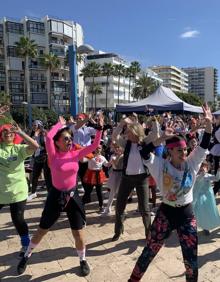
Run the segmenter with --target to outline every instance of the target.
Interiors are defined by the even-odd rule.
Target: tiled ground
[[[143,226],[140,216],[136,211],[137,205],[135,196],[133,203],[127,205],[127,219],[125,223],[125,231],[120,240],[116,242],[112,242],[114,216],[102,217],[97,213],[97,203],[93,203],[87,206],[87,226],[86,230],[87,250],[87,257],[91,267],[91,274],[85,278],[79,277],[79,262],[74,247],[73,239],[65,215],[62,215],[59,221],[48,234],[37,249],[35,253],[31,258],[29,265],[25,273],[21,276],[16,276],[16,266],[18,262],[18,251],[20,248],[19,240],[10,219],[9,209],[5,208],[0,211],[0,281],[4,282],[21,281],[63,281],[118,282],[126,282],[141,251],[145,243]],[[181,282],[185,281],[184,276],[184,269],[180,249],[178,246],[176,237],[174,233],[164,246],[150,266],[142,281],[161,282],[172,281]],[[199,263],[200,267],[199,276],[199,282],[205,281],[220,282],[220,228],[212,232],[210,236],[204,236],[200,231],[199,236]],[[41,190],[38,198],[27,204],[27,208],[25,216],[29,225],[31,234],[37,227],[45,198],[45,192]]]

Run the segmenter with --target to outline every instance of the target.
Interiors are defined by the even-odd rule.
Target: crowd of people
[[[9,110],[7,106],[0,106],[0,174],[1,178],[0,193],[0,209],[6,205],[10,206],[11,217],[21,241],[20,259],[17,269],[19,275],[23,273],[34,250],[40,243],[44,236],[56,222],[62,212],[66,213],[74,240],[79,260],[81,275],[86,277],[90,272],[90,268],[86,258],[86,249],[84,228],[86,224],[86,207],[92,200],[91,194],[95,186],[98,202],[98,213],[102,216],[107,216],[113,213],[113,203],[115,198],[115,226],[111,241],[117,241],[124,232],[125,208],[136,192],[138,203],[137,210],[142,218],[146,240],[146,245],[136,263],[128,281],[135,282],[141,280],[149,265],[173,230],[176,230],[181,248],[186,271],[185,275],[188,282],[198,282],[198,273],[197,252],[198,246],[197,225],[203,229],[204,234],[208,236],[212,230],[220,225],[220,218],[215,196],[220,189],[220,117],[213,117],[208,105],[204,105],[202,114],[196,116],[165,113],[143,117],[133,113],[123,116],[118,123],[108,118],[100,111],[94,114],[78,114],[75,118],[71,117],[66,119],[60,115],[58,122],[46,130],[41,120],[35,120],[30,134],[24,131],[14,122],[10,124],[4,123],[5,113]],[[40,220],[38,229],[30,236],[24,214],[26,202],[31,201],[37,197],[38,180],[43,170],[45,183],[48,192]],[[24,162],[29,157],[31,161],[31,176],[28,186]],[[103,200],[103,187],[104,183],[109,191],[109,195],[106,206]],[[156,205],[157,191],[159,191],[160,199]],[[83,190],[79,195],[79,183]],[[154,217],[151,223],[152,214]]]

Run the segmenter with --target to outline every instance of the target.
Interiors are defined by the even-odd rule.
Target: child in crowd
[[[219,169],[216,176],[208,174],[208,170],[209,166],[207,161],[204,161],[202,164],[196,179],[193,189],[193,208],[197,221],[198,226],[204,230],[204,235],[209,235],[209,230],[213,229],[220,226],[220,217],[217,206],[216,207],[216,202],[212,186],[211,185],[211,181],[216,181],[220,180],[220,172]]]
[[[111,209],[114,197],[117,194],[121,179],[122,175],[123,159],[123,149],[115,143],[112,144],[112,145],[114,153],[112,155],[110,159],[110,164],[112,165],[107,184],[107,186],[110,190],[110,192],[107,205],[103,213],[104,214],[109,215],[107,214],[111,214]]]
[[[91,201],[91,193],[93,189],[94,185],[96,187],[96,191],[99,203],[99,211],[102,212],[104,211],[103,202],[102,188],[103,184],[106,180],[106,177],[104,172],[102,168],[103,164],[105,166],[109,166],[109,164],[105,157],[102,154],[102,147],[100,144],[95,151],[94,153],[94,157],[88,161],[88,168],[85,174],[84,178],[84,182],[86,185],[85,193],[82,198],[83,204],[90,203]]]

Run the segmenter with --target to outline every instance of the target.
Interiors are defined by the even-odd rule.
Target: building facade
[[[187,93],[188,91],[188,74],[181,69],[174,66],[153,66],[149,68],[151,69],[159,75],[159,76],[163,81],[163,86],[170,88],[172,91],[177,92],[183,92]]]
[[[68,46],[74,44],[78,46],[83,44],[83,32],[82,28],[79,24],[72,21],[62,20],[47,16],[41,19],[34,19],[26,17],[19,21],[7,18],[3,18],[0,22],[0,91],[4,91],[10,94],[12,105],[20,105],[25,102],[29,102],[33,106],[48,108],[49,107],[53,108],[57,111],[64,112],[69,110],[70,90],[70,82],[69,69],[67,55]],[[38,54],[38,58],[30,58],[27,66],[25,66],[24,58],[18,57],[15,43],[18,42],[21,36],[27,37],[32,40],[37,44]],[[60,61],[60,65],[59,69],[52,70],[51,75],[49,69],[46,69],[40,62],[40,57],[49,53],[53,53],[57,55]],[[78,91],[80,104],[81,94],[83,90],[83,80],[79,76],[79,87]],[[24,81],[25,73],[27,77],[27,84],[30,90],[29,98],[27,93]],[[83,67],[80,64],[79,68]]]
[[[131,95],[132,84],[133,82],[124,76],[121,76],[120,79],[119,90],[118,87],[118,77],[113,75],[109,77],[108,83],[107,104],[108,109],[114,109],[118,103],[118,92],[119,94],[119,103],[127,103],[134,100]],[[96,53],[87,56],[86,60],[86,64],[93,62],[95,62],[101,66],[105,63],[111,63],[113,66],[121,64],[126,68],[130,65],[117,55],[113,53],[105,53],[100,51]],[[95,77],[95,83],[101,85],[102,93],[97,95],[96,100],[96,109],[104,109],[106,106],[106,76]],[[86,100],[86,108],[91,110],[92,106],[92,96],[89,92],[89,88],[92,84],[92,78],[86,78],[85,82],[87,91]],[[130,96],[129,93],[129,82],[130,84]]]
[[[182,70],[188,74],[189,86],[189,92],[197,95],[206,102],[214,102],[217,96],[217,94],[218,72],[216,68],[212,67],[197,68],[195,67],[190,67],[186,68],[182,68],[184,69]]]
[[[134,79],[124,76],[120,77],[119,89],[118,87],[119,77],[113,75],[109,77],[108,84],[107,105],[108,109],[115,109],[117,104],[134,102],[132,95],[132,90],[135,84]],[[95,62],[101,66],[105,63],[110,63],[114,66],[120,64],[127,68],[131,65],[123,59],[118,55],[113,53],[105,53],[100,51],[88,56],[87,55],[86,64],[92,63],[90,62]],[[101,85],[102,93],[97,95],[96,100],[96,109],[102,108],[106,108],[106,82],[107,84],[106,76],[95,77],[95,83]],[[93,85],[92,84],[92,78],[86,78],[85,80],[86,90],[87,88],[86,103],[87,109],[92,109],[92,97],[91,93],[88,93],[89,86]],[[154,72],[150,69],[142,70],[140,74],[137,74],[137,78],[142,73],[146,73],[148,77],[150,77],[155,80],[158,84],[162,84],[163,80]]]

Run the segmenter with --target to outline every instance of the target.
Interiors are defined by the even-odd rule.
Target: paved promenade
[[[98,282],[126,282],[145,243],[142,221],[138,213],[135,211],[137,207],[136,196],[133,203],[127,205],[127,219],[125,223],[125,231],[121,238],[116,242],[112,242],[114,216],[102,217],[97,213],[97,203],[92,203],[87,206],[87,226],[86,230],[87,246],[87,258],[91,267],[91,274],[85,278],[79,277],[79,261],[74,248],[74,243],[65,214],[62,215],[60,219],[44,239],[31,258],[29,264],[25,273],[18,277],[16,274],[16,268],[18,261],[18,251],[20,248],[19,240],[10,219],[9,209],[5,208],[0,211],[0,281],[4,282],[21,281],[60,281],[72,281],[77,282],[81,281]],[[184,276],[184,268],[181,253],[177,243],[175,232],[166,243],[150,266],[142,281],[160,282],[173,281],[181,282],[185,281]],[[220,228],[213,231],[210,236],[205,236],[199,231],[199,282],[220,281]],[[43,205],[45,198],[45,192],[40,190],[39,197],[27,204],[27,208],[25,216],[29,225],[31,234],[36,230],[42,210]],[[220,207],[220,198],[218,198],[219,205]]]

